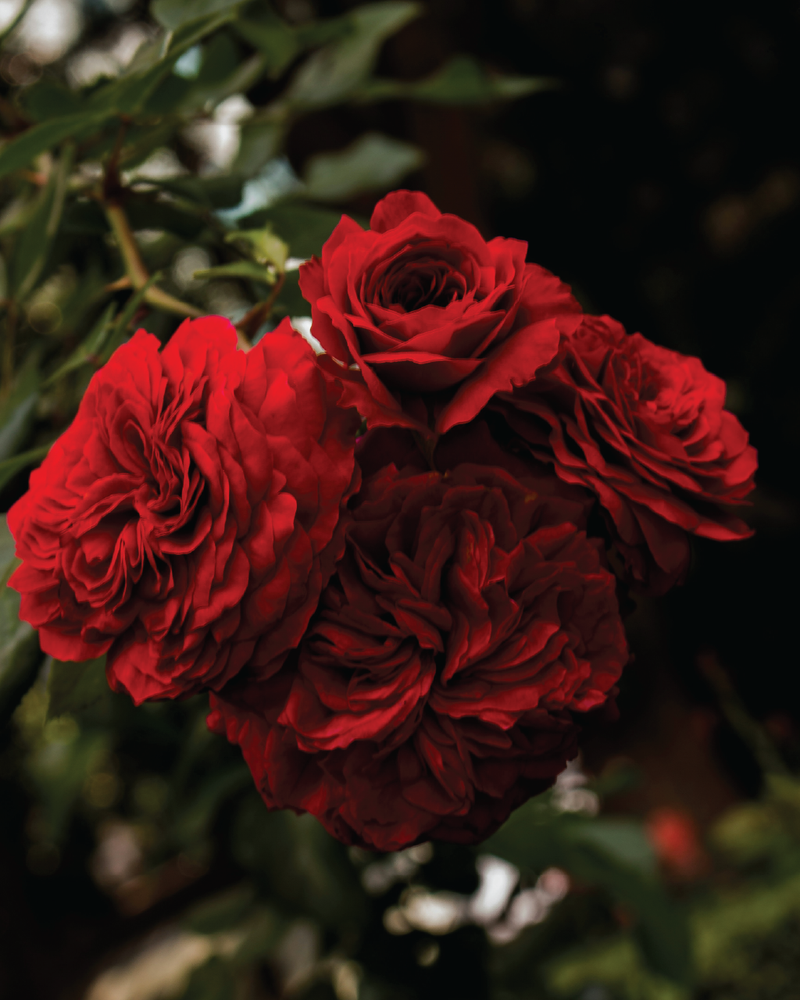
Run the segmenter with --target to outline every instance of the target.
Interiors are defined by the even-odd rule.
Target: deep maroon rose
[[[264,662],[299,643],[338,553],[331,544],[343,500],[354,476],[353,411],[340,410],[305,341],[285,322],[247,354],[236,349],[237,333],[226,319],[212,317],[184,323],[162,351],[156,338],[140,329],[92,379],[73,424],[52,447],[41,468],[31,475],[29,491],[13,506],[7,518],[22,562],[9,583],[22,594],[20,616],[39,629],[43,650],[62,660],[80,660],[108,653],[108,681],[138,702],[220,688],[248,662]]]
[[[724,408],[726,383],[705,370],[700,360],[655,345],[638,334],[630,335],[611,317],[585,317],[574,335],[564,337],[557,363],[527,387],[499,395],[492,404],[540,461],[551,462],[561,480],[586,487],[596,493],[631,580],[650,592],[661,593],[684,576],[690,556],[687,532],[719,540],[740,539],[751,533],[746,524],[720,505],[739,504],[752,489],[758,457],[738,419]]]
[[[210,728],[239,743],[267,806],[311,811],[337,838],[372,849],[394,851],[429,837],[469,843],[489,835],[528,797],[548,787],[576,751],[577,726],[573,716],[603,704],[629,656],[615,598],[615,577],[603,567],[601,545],[576,527],[586,511],[569,490],[538,496],[536,479],[521,483],[502,469],[461,464],[448,473],[401,471],[391,464],[365,483],[345,526],[346,548],[299,649],[270,680],[251,680],[244,673],[211,701]]]
[[[300,288],[312,307],[312,331],[327,353],[320,364],[343,383],[347,403],[355,406],[371,425],[403,425],[426,431],[432,415],[439,433],[473,418],[494,393],[528,381],[557,351],[560,333],[576,329],[581,310],[566,285],[540,266],[525,263],[526,243],[498,237],[486,243],[475,227],[454,215],[440,213],[427,196],[419,192],[396,191],[377,203],[367,232],[345,215],[323,248],[321,260],[314,258],[300,269]],[[429,413],[421,395],[438,394],[434,413]]]

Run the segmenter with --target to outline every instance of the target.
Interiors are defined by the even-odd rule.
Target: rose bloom
[[[526,798],[547,788],[577,750],[575,717],[605,703],[629,655],[615,597],[615,578],[603,565],[601,544],[575,526],[585,517],[585,505],[552,476],[540,485],[534,477],[522,483],[504,469],[462,464],[443,474],[389,465],[366,481],[347,516],[345,550],[300,647],[270,679],[241,676],[211,700],[210,728],[239,744],[267,806],[312,812],[339,840],[379,851],[396,850],[429,838],[471,843],[490,835]]]
[[[114,689],[127,691],[135,701],[186,695],[225,684],[247,663],[264,663],[299,642],[335,562],[333,538],[343,500],[354,477],[354,412],[340,410],[307,345],[286,321],[248,353],[237,350],[237,333],[226,319],[210,317],[183,324],[162,351],[156,338],[140,329],[93,377],[72,425],[54,444],[41,467],[31,474],[29,491],[9,510],[8,521],[22,562],[9,583],[21,593],[21,617],[39,629],[42,649],[60,660],[81,660],[108,653],[108,679]]]
[[[343,383],[346,401],[356,407],[371,425],[403,425],[425,431],[433,419],[438,433],[473,418],[495,392],[525,383],[557,353],[560,332],[574,331],[580,319],[580,308],[566,285],[545,269],[525,262],[526,243],[512,239],[484,240],[474,226],[454,215],[440,213],[427,196],[419,192],[395,191],[376,204],[367,232],[345,215],[323,247],[321,260],[315,257],[300,268],[300,289],[312,306],[312,330],[329,357],[320,358],[324,369]]]
[[[615,544],[623,558],[629,578],[642,589],[660,594],[683,577],[691,557],[687,533],[719,540],[746,538],[752,532],[724,506],[741,503],[752,488],[758,457],[738,419],[725,409],[725,382],[706,371],[700,360],[657,346],[638,334],[628,335],[619,323],[607,316],[586,316],[575,334],[564,338],[557,362],[528,385],[509,393],[500,393],[492,404],[535,458],[552,463],[558,476],[565,482],[584,486],[596,493]]]

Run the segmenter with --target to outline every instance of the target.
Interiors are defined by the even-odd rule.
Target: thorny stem
[[[269,316],[273,306],[283,286],[285,279],[285,273],[280,273],[269,296],[264,302],[258,303],[246,313],[244,317],[236,324],[240,339],[240,348],[249,349],[249,342],[262,324]],[[246,347],[241,343],[244,338]]]
[[[120,203],[112,202],[104,205],[107,218],[120,250],[127,275],[134,289],[141,289],[148,283],[149,275],[142,259],[127,217]],[[202,315],[201,309],[177,299],[155,286],[151,286],[144,294],[145,301],[156,307],[178,315],[196,318]]]

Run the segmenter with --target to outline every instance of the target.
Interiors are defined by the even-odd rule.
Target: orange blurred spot
[[[646,818],[646,831],[660,862],[673,874],[679,877],[690,879],[697,877],[705,866],[705,856],[700,844],[695,824],[691,816],[683,810],[670,807],[659,807],[651,811]]]

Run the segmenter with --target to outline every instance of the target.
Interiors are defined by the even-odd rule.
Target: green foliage
[[[543,796],[518,809],[500,831],[486,843],[487,849],[523,868],[539,872],[553,866],[563,869],[580,882],[603,889],[617,902],[630,908],[637,917],[636,938],[647,961],[653,970],[678,983],[690,984],[693,974],[693,961],[687,917],[665,890],[659,878],[653,851],[640,824],[630,820],[593,819],[577,814],[558,812],[549,807],[547,796]]]
[[[319,201],[341,201],[346,200],[361,191],[384,190],[393,186],[405,175],[421,166],[424,161],[424,153],[413,145],[375,133],[368,133],[362,136],[346,149],[336,153],[318,154],[309,161],[305,174],[306,194]]]
[[[364,84],[358,91],[359,100],[369,101],[397,98],[408,98],[425,102],[458,105],[483,104],[498,100],[520,97],[556,87],[559,83],[551,78],[512,76],[488,73],[470,56],[456,56],[429,77],[420,81],[408,82],[376,78]]]
[[[105,672],[106,656],[78,663],[53,660],[50,666],[47,685],[48,702],[47,719],[53,719],[69,714],[78,715],[87,709],[99,704],[107,699],[109,692]]]

